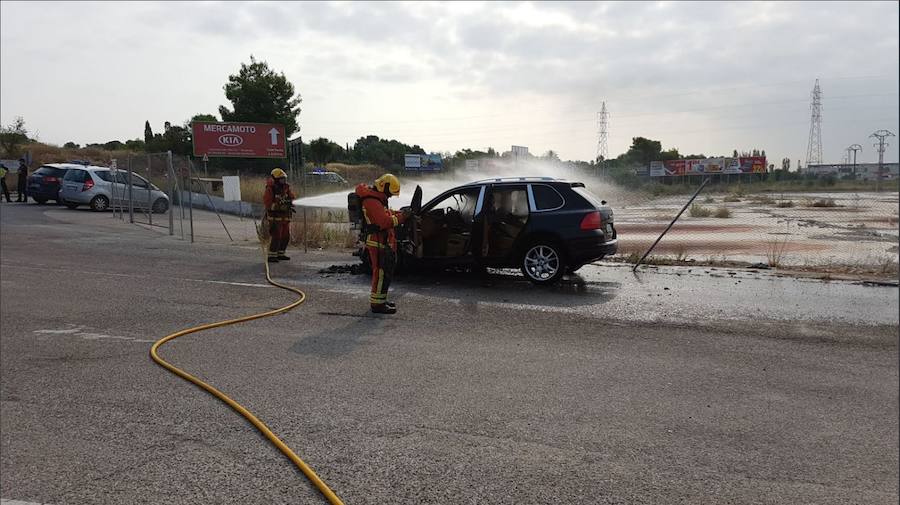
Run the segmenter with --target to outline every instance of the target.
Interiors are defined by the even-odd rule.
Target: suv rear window
[[[87,170],[76,169],[72,169],[67,172],[63,180],[74,182],[84,182],[89,176]]]
[[[563,198],[555,189],[550,186],[537,184],[532,184],[532,191],[536,210],[549,210],[556,209],[563,206],[564,202]]]
[[[66,171],[67,170],[49,166],[43,166],[36,170],[33,175],[52,176],[57,177],[61,177],[65,175]]]
[[[585,188],[583,187],[573,187],[572,190],[576,193],[582,197],[590,204],[597,208],[605,206],[601,203],[601,200]]]

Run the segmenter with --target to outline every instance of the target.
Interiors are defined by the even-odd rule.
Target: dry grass
[[[707,196],[703,201],[703,203],[710,204],[715,203],[715,199],[709,196]]]
[[[790,200],[783,200],[776,203],[776,207],[781,208],[791,208],[795,206],[794,202]]]
[[[751,201],[755,204],[762,205],[772,205],[776,203],[776,201],[767,195],[755,195],[750,197]]]
[[[713,217],[718,218],[732,218],[732,213],[727,207],[721,206],[716,209],[713,214]]]
[[[790,236],[786,234],[782,235],[776,235],[766,240],[767,249],[766,253],[767,263],[770,267],[779,267],[782,263]]]
[[[258,176],[241,176],[240,180],[241,194],[241,201],[262,204],[263,200],[263,195],[265,191],[266,178]]]
[[[805,199],[803,204],[805,207],[818,208],[834,208],[840,206],[831,198],[821,198],[817,199]]]
[[[307,247],[318,248],[351,248],[356,244],[357,233],[346,227],[338,225],[316,221],[308,221],[305,227],[302,219],[291,221],[291,230],[292,244],[300,247],[304,247],[304,242]]]
[[[713,212],[712,210],[708,208],[698,204],[692,204],[689,210],[689,215],[692,217],[696,217],[700,218],[712,216]]]
[[[728,203],[741,202],[741,198],[736,195],[729,195],[725,197],[724,197],[723,201]]]

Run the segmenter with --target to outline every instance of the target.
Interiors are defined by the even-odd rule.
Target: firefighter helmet
[[[386,193],[391,196],[397,196],[400,192],[400,183],[398,178],[392,174],[385,174],[375,180],[375,189],[380,192]]]
[[[284,178],[286,177],[286,173],[280,168],[276,168],[272,170],[271,175],[274,178]]]

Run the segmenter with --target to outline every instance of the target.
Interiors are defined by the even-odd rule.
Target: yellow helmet
[[[286,173],[280,168],[276,168],[272,170],[271,175],[274,178],[284,178],[286,177]]]
[[[398,178],[392,174],[385,174],[375,180],[375,189],[380,192],[385,192],[386,187],[390,196],[397,196],[400,192],[400,183]]]

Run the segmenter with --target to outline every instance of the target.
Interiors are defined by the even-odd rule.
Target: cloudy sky
[[[597,112],[604,100],[610,112],[609,152],[612,157],[626,150],[633,136],[646,136],[684,153],[729,154],[735,149],[765,148],[771,162],[806,160],[810,92],[817,77],[823,90],[823,141],[825,162],[839,162],[852,142],[864,145],[859,161],[875,160],[870,134],[879,128],[898,132],[898,16],[898,2],[698,3],[679,2],[413,3],[62,2],[56,3],[2,1],[0,9],[0,122],[7,124],[20,115],[44,143],[91,143],[142,137],[145,119],[159,132],[164,121],[180,124],[195,113],[213,113],[226,102],[222,86],[252,54],[286,75],[302,96],[301,133],[305,141],[324,135],[344,145],[370,133],[437,151],[522,145],[539,155],[552,148],[564,159],[593,159],[597,149]],[[888,150],[887,159],[897,161],[897,140]]]

